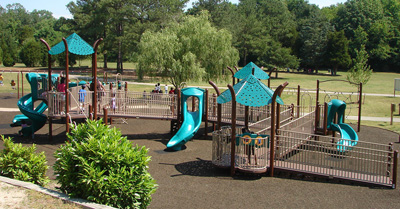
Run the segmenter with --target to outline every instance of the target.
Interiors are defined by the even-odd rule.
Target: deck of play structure
[[[26,77],[31,86],[32,93],[21,98],[18,105],[23,115],[16,117],[14,124],[21,124],[21,120],[30,120],[32,125],[21,130],[26,135],[33,134],[47,122],[49,123],[49,136],[52,137],[52,121],[56,118],[65,118],[66,130],[69,131],[69,124],[76,119],[104,117],[106,122],[110,118],[134,118],[166,120],[171,121],[171,130],[176,132],[166,147],[178,151],[199,129],[200,124],[204,123],[207,131],[209,123],[213,123],[212,141],[212,162],[216,167],[229,168],[233,176],[236,172],[259,173],[267,173],[272,177],[276,171],[302,173],[396,188],[398,151],[393,150],[393,145],[365,142],[358,138],[357,133],[352,127],[345,123],[345,117],[349,109],[356,110],[360,119],[361,113],[362,87],[360,83],[356,93],[347,95],[342,99],[343,94],[324,92],[320,86],[323,82],[318,82],[315,95],[310,90],[288,87],[286,82],[273,91],[259,80],[269,79],[269,75],[253,64],[248,65],[233,75],[233,83],[228,85],[228,90],[221,93],[214,83],[209,81],[216,93],[211,94],[206,90],[198,88],[188,88],[177,90],[176,94],[145,93],[129,91],[126,82],[122,89],[110,84],[104,89],[98,90],[97,70],[95,64],[92,71],[92,87],[83,94],[80,90],[85,83],[68,83],[65,92],[52,91],[59,83],[59,75],[52,75],[50,66],[47,74],[27,73]],[[294,94],[297,98],[296,104],[285,104],[280,97],[283,93]],[[93,54],[94,61],[99,40],[87,54]],[[67,66],[65,73],[67,82],[69,74]],[[56,51],[47,46],[50,54]],[[37,100],[42,101],[39,106],[34,105]],[[66,39],[63,43],[68,50],[68,43]],[[360,128],[360,120],[358,120],[357,132]],[[47,115],[42,114],[47,107]]]

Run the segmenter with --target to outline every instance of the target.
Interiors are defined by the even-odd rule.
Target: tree
[[[273,52],[263,52],[259,50],[266,49],[266,44],[273,43],[274,47],[267,47],[270,49],[276,49],[276,51],[293,53],[293,51],[289,49],[294,45],[298,35],[296,28],[295,16],[288,10],[287,5],[285,1],[277,0],[259,1],[261,0],[246,0],[239,3],[236,10],[235,17],[231,18],[233,23],[231,27],[225,26],[223,28],[229,28],[234,36],[234,46],[239,50],[240,58],[240,62],[242,66],[246,65],[250,61],[257,63],[258,62],[269,62],[270,58],[267,54],[273,54]],[[261,55],[264,57],[257,57]]]
[[[105,40],[104,45],[99,48],[99,52],[104,54],[103,60],[104,64],[104,69],[108,67],[108,62],[107,51],[111,51],[116,49],[113,49],[113,39],[109,38],[108,35],[109,29],[111,24],[110,15],[107,9],[106,4],[104,0],[79,0],[75,2],[71,1],[67,6],[68,9],[74,18],[73,18],[75,25],[70,26],[78,32],[82,32],[82,38],[86,40],[89,43],[93,43],[100,38],[104,38]],[[66,24],[68,24],[68,20],[61,18],[56,22],[56,28],[62,31]]]
[[[351,61],[351,58],[349,54],[348,47],[348,41],[345,36],[344,31],[339,31],[337,32],[333,32],[328,35],[327,52],[327,59],[328,59],[331,66],[333,66],[333,70],[330,74],[335,75],[339,67],[342,68],[347,68]]]
[[[139,44],[139,50],[138,62],[139,66],[138,73],[141,78],[146,74],[153,75],[159,75],[167,79],[174,87],[180,87],[181,82],[186,82],[190,80],[194,80],[222,78],[225,66],[236,65],[239,58],[237,50],[231,46],[231,34],[225,30],[218,30],[210,25],[207,11],[198,16],[185,16],[180,23],[176,22],[172,23],[160,32],[145,32]]]
[[[2,64],[3,52],[0,46],[0,64]]]
[[[30,41],[29,45],[31,46],[35,40],[38,44],[40,37],[44,39],[51,45],[60,42],[63,34],[59,32],[54,31],[55,18],[53,17],[51,12],[44,10],[34,10],[30,13],[20,4],[16,3],[7,5],[5,9],[0,6],[0,46],[3,51],[3,60],[5,65],[12,66],[17,62],[23,62],[29,66],[37,65],[38,63],[37,58],[33,58],[32,56],[43,55],[43,49],[41,49],[39,53],[33,52],[27,52],[33,49],[25,44]]]
[[[360,49],[361,50],[356,50],[356,58],[353,59],[353,65],[352,67],[349,71],[349,76],[348,74],[347,79],[348,81],[357,85],[361,82],[364,86],[368,82],[371,76],[373,71],[370,67],[367,62],[369,57],[368,54],[365,49],[365,45],[362,45]]]
[[[252,46],[253,50],[252,54],[258,58],[255,62],[257,65],[266,67],[271,68],[276,67],[287,68],[285,67],[296,68],[299,66],[299,61],[297,57],[291,54],[291,49],[289,48],[283,47],[281,43],[272,39],[270,36],[266,35],[254,39],[250,41],[250,45],[255,44]]]
[[[360,47],[359,43],[353,43],[353,41],[358,42],[355,32],[357,30],[361,27],[367,35],[367,41],[365,44],[365,48],[369,56],[369,64],[376,70],[381,70],[391,68],[387,65],[395,58],[392,53],[398,45],[397,43],[398,37],[395,33],[397,27],[392,27],[397,20],[392,18],[398,16],[399,4],[390,4],[388,0],[348,0],[343,6],[338,8],[337,16],[334,21],[337,30],[344,30],[346,36],[350,43],[350,52],[354,52]],[[385,5],[384,2],[388,2]]]
[[[33,39],[29,39],[31,40],[26,41],[23,46],[20,52],[20,57],[22,61],[27,67],[31,67],[38,66],[38,65],[41,61],[42,56],[43,57],[41,48],[43,48],[43,46],[38,42]]]
[[[317,71],[320,66],[325,65],[324,60],[326,48],[328,33],[333,31],[334,29],[331,25],[326,17],[319,8],[315,5],[310,5],[307,1],[303,0],[287,0],[288,6],[289,11],[296,17],[298,35],[298,39],[296,40],[296,44],[293,48],[294,53],[300,58],[302,67],[312,68],[316,68]]]
[[[117,61],[117,72],[123,73],[123,61],[130,59],[135,60],[134,54],[138,51],[136,46],[145,30],[155,31],[159,30],[178,14],[181,14],[184,5],[188,0],[163,0],[165,1],[153,0],[142,1],[136,0],[79,0],[68,4],[68,8],[73,15],[77,25],[75,29],[83,33],[82,38],[93,42],[99,38],[103,38],[106,40],[104,44],[100,49],[104,56],[104,65],[106,68],[108,59]]]
[[[235,18],[238,14],[237,7],[233,4],[227,0],[199,0],[194,3],[192,8],[188,9],[187,14],[192,15],[199,15],[203,10],[207,10],[210,15],[210,22],[216,27],[220,29],[224,28],[232,32],[237,28],[230,27],[236,25]]]
[[[17,44],[14,36],[7,30],[8,31],[3,31],[1,35],[0,33],[0,46],[3,52],[3,58],[2,56],[3,64],[3,65],[7,67],[11,67],[15,65],[18,56],[17,51]]]

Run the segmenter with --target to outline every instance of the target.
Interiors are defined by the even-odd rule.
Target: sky
[[[72,16],[69,12],[66,6],[71,0],[1,0],[0,5],[4,8],[9,4],[16,3],[20,3],[27,11],[31,12],[35,9],[40,10],[47,10],[52,12],[54,17],[58,18],[62,16],[66,18],[71,18]],[[328,6],[339,3],[342,3],[346,1],[344,0],[309,0],[308,2],[311,4],[315,4],[319,6],[320,8]],[[188,7],[191,7],[192,3],[196,0],[190,0],[187,4]],[[230,0],[232,3],[236,4],[240,1],[238,0]]]

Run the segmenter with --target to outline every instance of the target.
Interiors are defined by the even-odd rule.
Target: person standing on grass
[[[4,84],[3,83],[3,79],[4,79],[1,73],[0,74],[0,85],[3,86]]]
[[[168,94],[168,85],[166,83],[164,87],[165,93],[166,94]]]

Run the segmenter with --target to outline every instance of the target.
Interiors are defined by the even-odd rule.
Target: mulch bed
[[[320,179],[307,176],[282,174],[272,178],[265,175],[256,176],[247,174],[240,174],[232,178],[227,170],[221,170],[214,167],[211,162],[212,143],[210,139],[206,139],[202,136],[204,129],[200,130],[193,140],[186,144],[186,149],[176,152],[169,152],[165,151],[166,144],[172,136],[169,132],[170,128],[170,121],[129,119],[127,125],[116,119],[113,125],[120,129],[123,134],[134,144],[147,147],[152,158],[149,170],[151,174],[156,180],[159,186],[157,191],[154,195],[150,208],[295,208],[308,208],[312,207],[337,208],[400,208],[400,194],[399,189],[390,189],[378,187],[369,187],[326,179]],[[46,155],[50,168],[47,174],[51,179],[55,179],[52,167],[55,160],[53,155],[57,148],[65,142],[65,125],[60,122],[53,125],[53,141],[48,140],[48,124],[37,132],[34,139],[21,137],[17,134],[20,127],[10,127],[11,119],[20,112],[0,112],[0,134],[13,137],[14,141],[26,145],[36,144],[39,152],[44,151]],[[400,150],[399,135],[393,132],[373,127],[362,126],[359,135],[360,140],[381,143],[394,143],[395,149]],[[0,107],[17,108],[17,94],[3,93],[0,97]],[[0,141],[0,149],[4,148]]]

